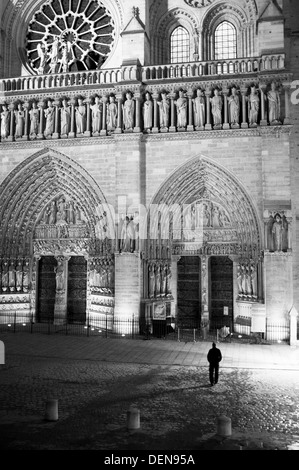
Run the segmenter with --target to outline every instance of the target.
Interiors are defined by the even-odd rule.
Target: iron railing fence
[[[108,338],[139,339],[160,339],[184,342],[197,342],[202,341],[217,342],[262,343],[266,344],[281,343],[288,343],[290,338],[290,326],[288,320],[273,321],[267,320],[265,333],[251,333],[249,321],[236,324],[230,319],[221,318],[211,321],[208,326],[194,319],[171,319],[164,321],[154,321],[148,325],[137,316],[129,319],[112,318],[114,316],[86,316],[85,314],[78,318],[60,318],[56,316],[54,321],[53,315],[37,320],[33,317],[29,317],[17,312],[0,316],[0,332],[25,332],[29,333],[74,335],[81,336],[98,336]]]

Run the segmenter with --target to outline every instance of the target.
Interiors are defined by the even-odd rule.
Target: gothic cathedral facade
[[[236,333],[261,333],[267,338],[297,343],[297,310],[299,306],[299,154],[299,7],[289,0],[2,0],[0,5],[1,25],[0,48],[0,101],[1,123],[0,158],[0,323],[8,322],[13,314],[19,320],[63,324],[67,322],[104,324],[113,330],[153,328],[157,320],[173,327],[179,324],[213,328],[227,325]]]

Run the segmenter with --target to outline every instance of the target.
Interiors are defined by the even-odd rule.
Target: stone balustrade
[[[134,65],[124,66],[118,69],[107,69],[68,73],[55,73],[44,75],[25,76],[21,77],[4,79],[0,80],[0,91],[5,93],[14,92],[43,91],[47,90],[96,85],[100,86],[121,84],[124,81],[137,81],[182,79],[186,78],[197,79],[200,77],[211,77],[219,75],[230,75],[246,74],[269,71],[280,71],[284,70],[285,64],[285,54],[273,54],[264,56],[257,58],[245,58],[228,60],[184,63],[185,64],[174,64],[147,66],[142,66]]]

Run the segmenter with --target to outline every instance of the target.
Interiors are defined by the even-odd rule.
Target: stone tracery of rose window
[[[27,58],[30,69],[35,73],[40,73],[42,52],[46,53],[43,73],[51,73],[51,55],[53,51],[55,39],[58,45],[56,73],[88,70],[100,68],[107,58],[114,44],[115,38],[115,25],[111,15],[105,6],[99,0],[49,0],[42,5],[40,10],[35,13],[29,24],[27,34]],[[66,51],[66,59],[64,59],[64,51]],[[63,66],[66,60],[67,68]]]

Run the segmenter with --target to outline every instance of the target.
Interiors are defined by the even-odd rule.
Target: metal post
[[[178,326],[178,342],[180,342],[180,329]]]

